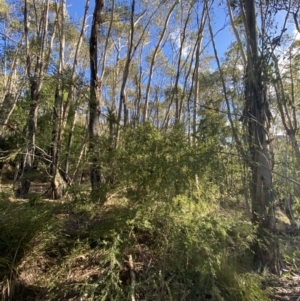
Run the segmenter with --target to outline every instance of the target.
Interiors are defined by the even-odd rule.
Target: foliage
[[[149,123],[128,130],[124,135],[124,140],[121,148],[116,156],[118,169],[117,179],[129,188],[129,194],[138,201],[142,201],[146,198],[164,197],[166,200],[170,200],[177,195],[186,193],[191,190],[192,182],[196,175],[204,178],[205,174],[213,160],[214,146],[209,144],[196,146],[191,146],[184,133],[183,128],[175,129],[165,134],[158,130]]]
[[[205,31],[208,22],[213,26],[212,17],[226,1],[208,4],[204,1],[160,1],[157,7],[145,1],[108,1],[98,13],[96,43],[90,46],[91,17],[87,21],[74,20],[65,1],[25,1],[0,0],[1,53],[0,146],[0,285],[3,299],[21,300],[32,297],[41,300],[130,300],[133,293],[136,300],[267,300],[266,291],[261,286],[263,276],[253,269],[253,246],[257,239],[257,228],[252,226],[250,196],[254,178],[262,181],[258,188],[265,188],[262,176],[253,176],[253,171],[261,167],[237,151],[256,147],[260,155],[261,145],[251,144],[249,137],[257,131],[243,129],[240,122],[261,126],[264,150],[273,148],[269,162],[273,173],[269,189],[276,198],[270,207],[262,206],[261,211],[272,209],[277,200],[292,192],[293,209],[299,212],[299,188],[296,181],[290,183],[289,178],[297,179],[300,159],[297,127],[299,84],[299,42],[285,34],[274,38],[277,28],[274,22],[277,10],[285,13],[279,2],[260,7],[258,27],[261,33],[255,51],[242,55],[250,40],[244,23],[248,14],[242,18],[239,1],[226,2],[233,13],[232,27],[238,42],[232,42],[221,61],[216,55],[218,70],[210,53],[210,44],[217,36],[214,27],[208,40]],[[54,168],[70,180],[66,195],[59,202],[46,199],[57,187],[55,181],[50,182]],[[253,91],[259,88],[265,101],[251,114],[248,93],[250,79],[257,81]],[[300,254],[294,248],[292,239],[285,245],[281,242],[285,262],[292,262]],[[25,179],[32,182],[31,191],[21,198],[15,188]],[[249,76],[251,57],[257,50],[260,55],[254,68],[257,76]],[[32,188],[45,182],[47,191],[35,193]],[[96,185],[90,185],[90,170],[94,171]],[[16,170],[21,178],[12,184]],[[276,131],[284,132],[286,139],[279,138]],[[257,194],[252,194],[252,205],[257,203]],[[300,10],[291,1],[291,12]],[[276,212],[276,219],[283,223],[282,215]],[[91,100],[97,100],[97,108],[91,107]],[[95,63],[95,74],[87,69]],[[94,49],[95,53],[92,61],[89,56]],[[277,46],[285,48],[278,53]],[[269,239],[260,240],[266,245]],[[264,122],[256,122],[260,116]]]
[[[69,203],[52,205],[35,196],[31,197],[29,203],[12,203],[2,200],[2,216],[3,230],[1,240],[3,247],[2,261],[12,269],[15,279],[24,284],[23,273],[38,259],[39,265],[33,273],[40,276],[31,281],[31,285],[45,288],[44,292],[39,292],[44,300],[58,300],[77,297],[101,300],[122,300],[130,298],[132,291],[132,271],[135,276],[135,286],[134,291],[136,299],[169,300],[205,300],[208,296],[214,300],[267,300],[259,285],[260,281],[257,275],[248,273],[252,256],[250,246],[255,237],[251,224],[233,218],[219,206],[221,191],[214,179],[220,179],[220,169],[216,169],[215,160],[220,159],[219,148],[213,143],[201,144],[192,146],[186,138],[183,127],[175,128],[167,133],[163,133],[148,123],[125,131],[119,149],[102,153],[100,158],[103,174],[108,175],[113,172],[113,183],[105,185],[107,201],[104,205],[89,201],[89,192],[75,186],[70,188],[68,196]],[[109,139],[103,136],[99,147],[108,149]],[[134,261],[134,272],[128,264],[129,255]],[[22,219],[16,219],[22,209]]]
[[[46,229],[50,227],[54,220],[50,218],[56,210],[56,206],[43,206],[42,208],[35,202],[36,207],[32,204],[12,202],[8,200],[7,195],[2,194],[0,198],[0,225],[1,229],[0,240],[0,264],[1,292],[3,300],[9,300],[14,299],[17,294],[23,291],[20,287],[20,270],[19,272],[20,265],[24,257],[31,252],[36,240]]]
[[[226,219],[219,221],[211,216],[212,210],[197,210],[198,205],[181,195],[168,205],[163,201],[154,201],[150,204],[137,205],[133,211],[120,199],[112,208],[107,211],[103,219],[97,213],[97,205],[93,204],[83,206],[72,204],[73,212],[68,214],[68,207],[58,207],[54,215],[43,231],[34,231],[27,223],[23,231],[30,230],[31,236],[26,238],[26,242],[31,242],[30,247],[24,255],[25,240],[17,236],[14,240],[25,263],[16,270],[16,275],[26,273],[26,267],[32,265],[32,260],[38,260],[39,264],[49,266],[46,270],[37,269],[34,273],[42,273],[34,280],[33,285],[47,287],[42,300],[57,300],[79,296],[100,300],[123,300],[129,298],[131,282],[128,256],[132,254],[135,265],[136,285],[134,290],[138,300],[144,298],[175,300],[183,297],[187,300],[203,300],[210,295],[213,300],[240,300],[241,296],[245,296],[244,300],[264,300],[264,295],[259,286],[257,276],[245,273],[233,262],[239,258],[234,256],[227,241],[227,233],[236,226]],[[42,205],[27,207],[30,212],[40,216],[46,208]],[[18,228],[12,226],[13,234],[18,233]],[[10,243],[11,250],[14,249]]]
[[[214,165],[214,144],[191,146],[185,137],[183,128],[176,128],[172,132],[162,133],[150,124],[145,124],[124,133],[121,147],[117,150],[102,154],[103,173],[114,171],[114,183],[106,186],[107,201],[104,205],[88,201],[89,193],[73,186],[69,191],[69,204],[56,206],[45,204],[43,200],[32,197],[29,204],[3,203],[3,216],[10,216],[9,221],[4,223],[5,227],[1,238],[5,247],[11,250],[8,257],[3,257],[3,262],[10,264],[16,278],[21,278],[22,272],[29,268],[37,257],[41,266],[49,266],[45,269],[38,267],[35,273],[41,275],[33,281],[32,285],[46,288],[42,295],[43,300],[58,300],[77,297],[101,300],[122,300],[130,298],[132,291],[132,283],[131,272],[135,274],[135,286],[134,291],[136,299],[169,300],[204,300],[208,297],[214,300],[267,300],[259,285],[260,281],[257,275],[248,272],[252,256],[250,246],[255,237],[250,223],[231,218],[230,214],[223,212],[218,200],[221,196],[219,188],[211,179],[219,177]],[[133,258],[134,272],[128,264],[129,255]],[[22,209],[23,220],[16,219]],[[16,262],[12,258],[15,253],[19,256]],[[8,240],[5,233],[13,237],[13,241]],[[102,146],[109,141],[102,137]],[[24,262],[20,267],[21,257]],[[10,229],[10,235],[5,229]]]

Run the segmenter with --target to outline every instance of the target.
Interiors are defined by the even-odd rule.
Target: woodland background
[[[299,173],[300,159],[298,122],[300,110],[300,70],[299,65],[300,33],[298,0],[214,0],[184,0],[130,1],[108,0],[82,1],[82,12],[79,18],[70,15],[67,0],[0,0],[0,165],[1,169],[0,198],[0,291],[4,300],[298,300],[299,233],[298,224],[300,200]],[[217,47],[217,35],[222,35],[223,28],[219,28],[220,9],[227,15],[224,28],[231,28],[230,45],[226,51]]]

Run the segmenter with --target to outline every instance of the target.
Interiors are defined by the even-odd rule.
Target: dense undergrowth
[[[228,159],[217,144],[212,141],[191,147],[181,129],[165,135],[146,124],[132,132],[128,131],[122,141],[122,146],[116,151],[102,152],[100,156],[103,174],[115,180],[102,185],[101,194],[106,196],[105,202],[93,201],[84,185],[71,187],[63,202],[54,202],[35,197],[28,201],[14,199],[11,187],[2,188],[0,199],[0,268],[2,300],[192,300],[214,300],[235,301],[268,300],[267,292],[262,285],[262,275],[253,270],[253,257],[251,246],[256,238],[248,213],[241,180],[243,171],[232,165],[228,168]],[[108,142],[103,138],[103,146]]]
[[[260,279],[253,273],[247,272],[250,258],[249,243],[252,239],[250,225],[221,212],[200,208],[184,196],[178,196],[169,204],[154,200],[146,206],[142,204],[130,206],[128,200],[122,199],[115,200],[101,208],[96,204],[84,203],[52,204],[42,202],[30,207],[27,203],[1,201],[1,263],[2,295],[13,300],[81,300],[129,300],[133,289],[136,300],[204,300],[208,299],[217,300],[264,300],[264,294],[260,287]],[[129,255],[133,258],[134,270],[128,265]],[[134,282],[130,273],[134,273]]]

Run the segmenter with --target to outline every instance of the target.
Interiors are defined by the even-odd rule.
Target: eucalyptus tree
[[[168,10],[166,18],[164,22],[163,23],[162,28],[158,31],[160,32],[159,37],[155,46],[154,47],[153,54],[151,55],[150,68],[149,72],[147,85],[145,95],[145,102],[143,112],[143,122],[147,121],[148,117],[148,106],[150,90],[151,84],[156,58],[158,54],[161,50],[161,46],[166,34],[168,27],[169,21],[173,12],[175,8],[178,4],[179,3],[178,1],[174,1],[174,2]]]
[[[179,46],[177,63],[176,70],[177,68],[176,73],[174,85],[174,92],[170,101],[170,105],[172,104],[175,99],[175,123],[179,123],[180,119],[180,98],[178,94],[178,88],[181,71],[186,62],[186,60],[184,56],[185,47],[187,47],[186,43],[188,32],[187,33],[188,28],[188,24],[189,25],[191,21],[191,17],[193,6],[193,2],[189,2],[189,5],[187,10],[186,13],[184,9],[186,6],[186,2],[185,4],[182,0],[181,3],[181,8],[180,10],[181,14],[179,18],[180,18],[180,28],[179,30],[177,39],[179,39]]]
[[[98,77],[98,37],[100,26],[102,22],[102,11],[104,4],[104,0],[95,0],[95,5],[94,9],[89,42],[90,66],[90,88],[89,111],[89,123],[88,127],[89,131],[89,138],[90,144],[89,149],[91,156],[92,161],[91,165],[90,176],[92,188],[92,193],[98,192],[100,188],[100,178],[101,180],[100,169],[96,148],[97,140],[99,136],[100,126],[101,98],[101,84]]]
[[[58,171],[58,157],[59,153],[60,133],[61,116],[62,114],[63,92],[64,88],[63,86],[63,82],[65,63],[65,21],[66,5],[65,0],[61,0],[60,3],[55,3],[56,16],[56,21],[58,25],[59,55],[57,71],[57,76],[55,92],[55,96],[53,108],[53,113],[52,120],[53,124],[52,131],[51,156],[50,174],[53,176],[53,182],[52,186],[54,198],[57,199],[59,196],[58,190],[59,180],[54,178],[60,177],[57,175]]]
[[[249,0],[240,4],[243,23],[246,35],[246,49],[247,62],[245,82],[245,98],[244,121],[248,129],[248,142],[251,159],[252,181],[250,190],[252,201],[252,222],[258,226],[258,237],[264,241],[263,247],[261,242],[257,242],[255,250],[258,262],[269,267],[274,272],[279,273],[281,268],[280,263],[278,241],[269,233],[275,230],[275,222],[274,205],[275,197],[272,178],[272,171],[268,139],[268,135],[270,127],[271,119],[266,91],[266,83],[264,78],[265,72],[265,63],[259,55],[259,47],[257,31],[258,24],[256,18],[256,4],[254,0]],[[264,42],[265,24],[265,16],[261,14],[261,41]],[[260,7],[262,10],[262,2]]]
[[[127,53],[124,68],[121,85],[120,92],[119,107],[117,121],[116,145],[118,144],[119,134],[119,128],[121,120],[122,112],[123,109],[124,111],[124,126],[126,127],[127,122],[128,118],[128,112],[127,105],[126,92],[125,90],[130,68],[131,63],[134,53],[136,49],[134,45],[135,24],[136,25],[134,20],[136,11],[135,10],[135,0],[132,0],[131,7],[130,22],[130,26],[127,43],[128,43],[127,49]]]
[[[79,101],[78,98],[72,108],[75,112],[71,112],[73,117],[71,128],[66,148],[65,168],[62,172],[59,161],[59,157],[61,154],[63,141],[69,115],[71,104],[74,97],[79,56],[85,32],[87,17],[89,6],[89,0],[86,1],[81,27],[79,31],[72,25],[67,26],[68,22],[68,18],[66,4],[65,0],[61,0],[60,3],[56,3],[56,13],[58,26],[58,37],[57,41],[58,47],[58,61],[55,92],[54,99],[52,123],[51,163],[50,170],[52,177],[52,189],[54,198],[57,199],[61,197],[66,187],[66,182],[71,180],[68,174],[69,172],[69,162],[74,128],[76,120],[76,111]],[[66,48],[69,52],[73,52],[73,58],[67,61],[65,57],[67,53]],[[77,42],[74,50],[71,43],[75,40]],[[69,34],[71,30],[74,34]]]
[[[84,34],[84,29],[74,34],[74,26],[68,22],[65,1],[35,0],[29,1],[9,1],[11,8],[10,15],[14,17],[5,21],[5,31],[1,31],[3,36],[9,33],[7,39],[10,50],[4,73],[6,77],[4,94],[10,95],[11,108],[6,112],[3,118],[3,123],[7,125],[17,106],[19,115],[23,108],[22,116],[28,113],[26,128],[26,133],[23,138],[26,142],[23,161],[22,187],[21,192],[25,195],[29,190],[31,178],[30,173],[36,165],[36,149],[43,153],[50,165],[51,172],[54,176],[52,186],[54,192],[56,191],[55,176],[59,167],[59,154],[61,142],[67,123],[70,105],[73,95],[78,64],[78,57]],[[48,128],[41,136],[41,132],[47,124],[51,128],[49,115],[52,108],[52,138]],[[78,42],[74,47],[70,41],[75,35]],[[87,13],[84,18],[83,27],[85,29]],[[51,144],[49,156],[46,149]],[[40,142],[45,150],[41,149]],[[66,101],[63,101],[66,94]],[[21,118],[17,120],[19,124]]]
[[[147,108],[147,120],[144,121],[152,122],[158,128],[162,128],[166,113],[168,109],[170,97],[171,96],[170,89],[173,87],[170,87],[170,79],[174,74],[175,71],[167,55],[165,55],[162,48],[155,57],[155,60],[153,68],[153,73],[151,77],[151,83],[149,91],[148,101]],[[153,52],[150,52],[146,59],[147,62],[152,63],[153,56]],[[145,95],[146,95],[149,82],[146,77],[151,74],[149,72],[145,77],[146,81],[146,86],[144,90]],[[143,117],[146,110],[143,110]],[[150,71],[151,68],[147,69]],[[167,39],[165,42],[167,43]],[[146,100],[145,103],[146,106]]]
[[[277,1],[264,4],[260,3],[259,8],[261,28],[261,53],[260,61],[262,73],[262,78],[265,87],[264,90],[270,99],[275,99],[276,107],[271,108],[275,114],[279,111],[280,120],[287,137],[291,143],[298,166],[300,165],[300,154],[297,135],[298,128],[297,117],[297,81],[298,73],[296,65],[298,60],[297,55],[297,41],[293,41],[295,37],[289,38],[289,34],[285,34],[291,24],[296,33],[298,21],[295,17],[295,12],[299,12],[299,1],[290,0],[286,1]],[[291,193],[287,193],[284,197],[287,214],[293,227],[297,227],[291,208]],[[286,180],[281,179],[280,191],[285,186],[289,186]],[[281,22],[275,19],[279,12],[281,13]],[[276,132],[274,137],[276,140]]]
[[[193,136],[194,138],[196,134],[197,120],[197,110],[199,99],[199,76],[200,60],[200,56],[202,52],[202,44],[204,36],[204,30],[207,18],[207,6],[203,4],[202,9],[201,18],[197,17],[197,25],[198,29],[196,39],[195,63],[195,64],[192,81],[192,87],[193,95],[190,95],[194,97],[193,105],[193,109],[192,126]],[[190,112],[190,102],[188,99],[188,109]],[[193,140],[195,144],[195,137]]]
[[[1,122],[0,135],[4,134],[6,128],[10,127],[9,123],[11,116],[16,106],[17,102],[25,88],[25,80],[24,73],[26,72],[25,68],[21,68],[22,64],[22,58],[19,56],[23,53],[24,31],[22,31],[22,26],[17,20],[17,11],[11,8],[7,2],[2,1],[0,5],[0,33],[2,49],[0,54],[1,56],[1,79],[0,118]]]
[[[157,8],[151,9],[149,11],[146,9],[140,12],[136,12],[136,0],[131,1],[130,23],[130,27],[128,31],[127,38],[127,48],[124,68],[122,76],[120,91],[119,107],[117,117],[116,141],[115,145],[118,146],[120,131],[120,125],[123,113],[123,124],[125,129],[128,121],[128,111],[127,104],[128,102],[126,92],[126,87],[129,75],[132,62],[139,48],[142,47],[147,39],[147,35],[148,31],[153,19],[160,8],[163,2],[161,2]],[[139,24],[143,22],[143,26]],[[142,68],[142,66],[139,67]]]
[[[27,141],[27,149],[24,158],[24,176],[22,180],[22,186],[21,190],[22,194],[28,193],[30,186],[30,181],[29,174],[34,167],[36,143],[36,132],[39,102],[45,74],[50,61],[52,48],[56,30],[56,22],[55,21],[50,32],[49,27],[49,21],[52,20],[50,15],[52,4],[49,0],[41,1],[32,0],[32,1],[25,0],[23,13],[24,19],[24,34],[26,54],[26,67],[29,84],[30,105],[28,118],[26,135]]]
[[[300,152],[297,135],[298,129],[298,123],[297,119],[299,114],[297,97],[299,93],[298,81],[299,77],[298,64],[299,57],[298,53],[300,48],[299,45],[299,38],[296,36],[300,34],[297,14],[300,8],[300,4],[292,0],[288,1],[279,1],[276,5],[274,4],[274,10],[284,10],[285,14],[284,21],[279,35],[274,38],[269,37],[270,61],[271,61],[273,74],[268,75],[272,78],[272,85],[274,89],[282,124],[287,135],[291,141],[297,162],[298,166],[300,166]],[[283,34],[287,31],[288,22],[291,22],[296,33],[288,34]],[[278,47],[283,54],[282,55],[278,54]]]
[[[78,97],[79,96],[75,97],[76,89],[84,90],[82,86],[84,86],[84,81],[79,78],[84,76],[82,75],[86,69],[84,65],[81,72],[77,72],[78,66],[80,65],[79,60],[85,60],[86,56],[82,55],[81,49],[86,31],[88,14],[90,1],[86,0],[84,11],[83,19],[79,34],[78,40],[76,46],[73,57],[73,61],[69,81],[69,86],[67,92],[67,98],[63,108],[62,117],[62,122],[61,135],[63,136],[65,132],[68,118],[70,111],[71,104],[74,97],[76,98],[75,106],[72,116],[74,117],[71,123],[71,129],[68,135],[66,150],[65,166],[65,173],[68,177],[69,173],[69,167],[70,163],[69,161],[70,157],[70,153],[72,148],[73,137],[76,120],[78,106],[80,102]],[[79,82],[81,85],[78,87]],[[70,179],[73,180],[73,178]]]
[[[168,58],[169,62],[173,69],[173,73],[168,75],[169,82],[168,86],[172,87],[170,97],[168,97],[168,105],[164,119],[163,126],[167,129],[172,119],[176,123],[192,119],[187,116],[185,110],[189,111],[189,115],[194,107],[193,116],[194,123],[193,128],[196,132],[197,109],[199,94],[198,84],[199,82],[197,77],[201,67],[202,44],[204,35],[207,13],[207,9],[202,1],[182,1],[174,8],[174,12],[170,19],[168,32],[169,36],[162,50]],[[183,94],[179,93],[182,88]],[[193,106],[190,105],[193,100]]]
[[[274,86],[276,93],[278,105],[279,110],[282,122],[287,135],[291,141],[297,162],[297,163],[300,168],[300,152],[297,135],[298,131],[299,103],[298,96],[299,98],[299,85],[298,83],[300,78],[299,69],[299,52],[300,48],[299,41],[294,41],[287,51],[286,58],[282,64],[285,66],[280,67],[277,65],[278,68],[277,71],[281,70],[281,76],[275,81]]]
[[[277,55],[271,54],[274,73],[272,76],[272,86],[274,90],[275,97],[277,104],[277,110],[279,113],[281,123],[286,136],[286,144],[290,143],[293,151],[293,157],[295,158],[297,169],[300,167],[300,154],[298,129],[299,107],[299,103],[298,99],[299,95],[299,86],[298,81],[300,77],[298,64],[299,58],[298,52],[299,50],[299,41],[296,40],[290,43],[284,53],[284,58],[277,58]],[[294,216],[291,204],[292,203],[293,193],[291,189],[292,184],[290,180],[286,179],[281,186],[281,190],[286,191],[284,196],[285,210],[292,226],[293,227],[297,228],[297,223]],[[284,176],[288,176],[285,170]],[[288,145],[286,145],[286,150],[287,152]],[[276,140],[276,132],[275,135]]]
[[[271,115],[267,95],[267,86],[268,82],[266,78],[268,58],[266,55],[266,44],[267,20],[266,7],[269,4],[258,3],[259,15],[256,11],[256,4],[255,0],[248,0],[250,1],[227,2],[227,6],[231,20],[231,24],[240,49],[242,61],[245,66],[244,87],[244,108],[241,120],[247,128],[247,139],[248,150],[246,151],[234,126],[229,101],[230,95],[224,80],[224,74],[221,68],[212,32],[211,22],[209,19],[209,28],[220,73],[223,80],[223,90],[227,105],[228,115],[237,148],[251,170],[251,180],[250,187],[252,218],[252,222],[257,228],[257,241],[253,246],[257,263],[264,266],[268,266],[270,270],[276,273],[280,272],[281,265],[278,242],[273,234],[276,228],[275,223],[274,205],[275,197],[272,175],[272,165],[269,147],[269,132],[271,121]],[[231,11],[231,6],[238,9],[244,36],[237,29]],[[260,34],[258,37],[257,30],[260,24]],[[258,16],[262,19],[257,21]],[[246,49],[244,52],[244,44]]]
[[[187,61],[188,56],[191,55],[190,48],[187,44],[188,30],[191,24],[192,20],[192,11],[194,7],[194,2],[189,2],[181,1],[176,13],[172,19],[170,25],[173,28],[171,36],[170,42],[172,49],[172,54],[171,61],[174,68],[176,70],[173,78],[169,79],[171,80],[170,85],[173,87],[170,96],[168,107],[164,121],[164,127],[168,127],[170,120],[174,118],[174,123],[179,123],[180,119],[180,102],[179,87],[182,83],[182,76],[181,78],[182,69],[186,67]],[[175,104],[174,113],[172,114],[169,113],[173,111],[172,108]]]

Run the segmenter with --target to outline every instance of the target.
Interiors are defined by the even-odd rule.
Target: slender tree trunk
[[[32,64],[32,55],[30,54],[29,43],[29,32],[28,9],[28,1],[25,0],[24,7],[24,26],[26,50],[26,61],[27,73],[30,85],[30,104],[29,115],[27,123],[27,149],[24,161],[24,175],[21,184],[21,194],[25,195],[29,192],[31,180],[29,174],[34,169],[35,153],[35,144],[37,120],[38,104],[40,98],[40,94],[43,82],[45,62],[46,44],[48,36],[48,24],[49,2],[48,0],[44,3],[40,22],[41,26],[37,32],[38,37],[40,40],[40,49],[37,55],[33,73],[31,72]]]
[[[78,42],[76,47],[73,64],[72,69],[71,78],[71,82],[68,90],[68,94],[66,102],[63,110],[62,119],[61,137],[63,137],[66,127],[70,109],[71,102],[74,98],[74,91],[75,87],[73,83],[74,83],[76,75],[76,71],[78,58],[82,44],[83,39],[86,27],[86,23],[88,14],[90,0],[86,0],[84,15],[80,34]],[[70,154],[73,141],[73,136],[76,120],[77,113],[76,110],[78,106],[77,100],[75,106],[75,111],[72,112],[73,120],[70,132],[68,136],[68,140],[66,156],[65,161],[65,174],[69,177],[70,158]]]
[[[177,0],[171,7],[169,11],[168,12],[162,31],[160,35],[157,43],[154,49],[150,64],[150,68],[147,86],[146,89],[145,103],[143,113],[143,122],[146,122],[148,118],[148,105],[150,90],[153,73],[156,57],[160,48],[162,42],[165,36],[165,35],[168,25],[171,15],[178,3]]]
[[[116,147],[118,146],[120,124],[122,115],[123,108],[124,110],[124,127],[126,127],[128,115],[126,99],[126,89],[125,91],[127,81],[129,74],[130,64],[131,66],[132,55],[134,48],[133,41],[135,24],[134,20],[135,8],[135,0],[132,0],[131,9],[131,17],[129,34],[127,56],[124,69],[123,76],[120,93],[119,106],[117,121],[116,145]]]
[[[69,175],[70,165],[70,154],[73,144],[74,131],[76,122],[77,112],[75,111],[73,118],[73,119],[70,131],[68,138],[67,146],[66,149],[67,149],[65,161],[65,171],[66,175]]]
[[[228,11],[230,19],[231,26],[233,30],[235,36],[238,43],[241,54],[243,61],[243,62],[246,67],[247,61],[246,56],[241,39],[237,29],[235,25],[234,18],[233,20],[233,15],[232,13],[230,0],[226,0]]]
[[[178,89],[179,81],[181,70],[181,63],[183,50],[186,38],[186,32],[187,26],[189,22],[191,13],[192,11],[193,5],[191,2],[188,12],[188,14],[184,22],[182,31],[180,33],[180,45],[178,57],[177,70],[176,76],[175,78],[174,91],[171,98],[170,103],[172,104],[175,98],[175,124],[178,124],[180,121],[180,102],[179,98],[180,98]]]
[[[10,74],[7,76],[5,73],[5,81],[1,99],[0,102],[0,118],[1,124],[3,120],[3,128],[4,129],[0,128],[0,136],[4,134],[5,127],[9,122],[11,116],[16,106],[19,96],[20,92],[24,86],[24,84],[17,83],[17,70],[16,70],[18,66],[21,47],[23,47],[24,40],[24,36],[23,34],[18,44],[16,52],[12,62],[9,67],[10,69]],[[4,53],[5,66],[4,72],[6,73],[7,66],[6,65],[6,38],[5,36]]]
[[[139,22],[145,14],[145,11],[138,17],[136,21],[134,21],[135,15],[135,7],[136,1],[132,0],[131,4],[131,8],[130,27],[128,38],[128,44],[127,53],[121,85],[119,103],[119,108],[117,118],[116,138],[115,143],[115,147],[118,147],[120,132],[120,123],[121,123],[123,108],[124,110],[124,127],[125,129],[128,121],[129,111],[127,105],[126,86],[129,74],[131,63],[137,49],[141,43],[147,31],[149,25],[155,13],[152,13],[145,25],[143,27],[142,32],[136,42],[134,43],[135,28]]]
[[[193,138],[192,140],[194,144],[196,142],[197,120],[197,116],[198,112],[197,111],[200,91],[199,90],[199,77],[200,57],[203,38],[203,33],[206,20],[207,16],[207,10],[208,8],[204,4],[198,31],[197,40],[196,52],[195,57],[195,68],[193,76],[193,92],[194,96],[193,107],[193,115],[192,128]]]
[[[273,54],[272,56],[275,68],[276,80],[274,87],[279,111],[282,123],[286,132],[286,137],[290,140],[294,153],[298,167],[300,166],[300,151],[296,135],[298,128],[298,124],[296,114],[295,98],[294,89],[294,82],[292,66],[291,60],[289,67],[290,71],[291,95],[292,106],[289,111],[285,99],[287,99],[286,93],[284,87],[280,70],[277,57]],[[285,200],[285,211],[291,223],[292,227],[296,228],[297,224],[295,220],[291,204],[292,197],[289,192],[284,198]],[[286,180],[286,188],[289,186]]]
[[[59,32],[59,57],[56,87],[55,93],[55,97],[53,111],[53,122],[52,135],[51,154],[52,160],[50,168],[50,172],[52,176],[51,186],[53,194],[53,199],[60,199],[66,191],[67,185],[66,174],[62,175],[59,169],[59,156],[61,145],[62,127],[63,101],[64,87],[65,43],[65,18],[66,4],[65,0],[61,0],[59,4],[56,2],[56,11],[57,19],[59,20],[58,24]]]
[[[99,197],[97,195],[100,191],[100,184],[101,180],[100,169],[100,164],[98,156],[97,141],[99,136],[100,126],[100,122],[101,96],[101,84],[98,79],[98,38],[99,30],[101,22],[101,14],[104,4],[104,0],[95,0],[95,6],[93,16],[90,39],[89,43],[90,49],[90,89],[89,112],[89,150],[91,162],[90,177],[93,195]]]
[[[78,56],[79,56],[83,40],[86,28],[86,24],[88,16],[89,5],[90,1],[86,0],[85,8],[84,13],[80,34],[76,47],[76,48],[73,62],[70,83],[71,82],[69,86],[67,99],[63,109],[62,116],[62,123],[61,136],[63,136],[66,127],[69,114],[70,106],[72,98],[73,99],[75,87],[74,83],[76,76],[76,70],[78,63]]]

